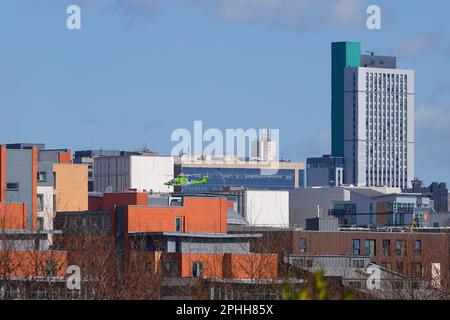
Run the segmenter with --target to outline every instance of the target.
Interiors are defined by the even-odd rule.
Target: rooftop
[[[222,233],[192,233],[170,232],[129,232],[130,235],[139,236],[165,236],[170,237],[193,238],[205,238],[224,239],[228,239],[251,238],[259,238],[263,236],[262,234],[258,233],[251,233],[253,234],[247,233],[232,234],[226,233],[228,234]]]

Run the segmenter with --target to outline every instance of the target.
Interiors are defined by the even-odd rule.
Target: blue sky
[[[0,104],[1,108],[0,143],[19,142],[44,142],[49,147],[67,147],[72,149],[101,148],[139,149],[146,143],[151,149],[168,154],[174,144],[169,138],[175,128],[193,129],[193,120],[202,120],[205,128],[280,128],[280,156],[302,162],[307,157],[330,153],[330,42],[346,40],[361,41],[363,49],[398,56],[398,67],[416,69],[416,175],[428,182],[436,180],[450,182],[450,76],[450,24],[448,20],[450,1],[430,1],[302,0],[4,0],[0,2]],[[382,30],[370,31],[365,27],[366,9],[369,4],[378,4],[382,10]],[[66,7],[71,4],[79,4],[82,11],[82,31],[69,31],[66,27]]]

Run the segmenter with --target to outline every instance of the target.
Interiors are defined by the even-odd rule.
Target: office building
[[[332,139],[332,155],[338,157],[344,157],[344,112],[345,108],[344,85],[344,76],[346,68],[357,67],[361,67],[361,47],[360,43],[354,42],[337,42],[332,44],[332,50],[331,91],[331,98],[332,102],[331,113],[332,123],[331,121]]]
[[[158,155],[158,153],[145,149],[142,151],[131,151],[109,150],[100,149],[96,150],[85,150],[75,151],[73,161],[73,163],[82,164],[87,165],[88,169],[88,191],[93,193],[94,189],[94,164],[95,158],[105,156],[115,156],[138,155],[150,155],[154,156]]]
[[[448,213],[448,205],[449,195],[448,190],[446,186],[446,183],[432,182],[428,187],[422,186],[422,181],[416,178],[412,182],[412,188],[406,189],[405,192],[412,193],[419,193],[430,198],[431,202],[431,205],[435,212],[440,213]]]
[[[232,205],[231,209],[235,219],[238,219],[237,223],[232,223],[228,222],[228,224],[233,224],[253,226],[288,227],[289,225],[289,191],[285,190],[249,190],[245,188],[229,187],[221,192],[214,192],[202,194],[206,196],[210,195],[214,196],[219,194],[225,196]]]
[[[27,209],[26,217],[23,218],[27,223],[26,229],[35,229],[37,222],[37,181],[38,159],[38,151],[37,147],[32,147],[25,149],[8,148],[8,146],[2,145],[0,148],[0,182],[0,202],[11,203],[20,203],[25,205]]]
[[[199,180],[206,176],[209,181],[205,184],[187,186],[182,188],[181,192],[218,192],[223,191],[228,187],[242,187],[254,190],[287,190],[304,187],[304,163],[285,161],[274,161],[270,162],[247,160],[244,161],[232,156],[213,156],[209,155],[200,157],[183,155],[181,158],[177,158],[176,172],[182,175],[190,178]]]
[[[332,43],[332,156],[344,156],[344,183],[359,186],[378,186],[395,187],[405,189],[411,187],[411,181],[414,176],[414,70],[397,69],[395,57],[376,56],[373,52],[369,55],[361,55],[360,43],[346,42]]]
[[[29,145],[24,148],[20,146],[12,146],[0,145],[0,249],[1,257],[0,272],[3,280],[8,280],[9,286],[2,289],[3,293],[12,287],[19,286],[26,280],[29,287],[35,279],[46,279],[52,281],[65,278],[67,267],[66,252],[57,252],[49,250],[49,236],[56,232],[45,228],[37,219],[45,217],[40,215],[38,204],[38,147],[34,145]]]
[[[397,290],[412,288],[423,293],[425,288],[429,294],[436,294],[436,288],[447,285],[449,277],[449,233],[419,232],[386,232],[354,230],[350,231],[329,230],[325,231],[307,230],[257,230],[257,232],[263,234],[263,238],[252,245],[251,249],[255,252],[269,252],[278,253],[282,259],[301,267],[305,267],[317,270],[321,261],[326,273],[332,273],[338,271],[339,266],[331,262],[344,258],[352,267],[365,268],[368,262],[380,266],[387,271],[395,272],[400,277],[390,278],[391,284],[395,285]],[[347,272],[351,273],[348,263],[345,267]],[[333,261],[322,261],[329,258]],[[398,294],[407,292],[395,292]],[[387,292],[377,292],[382,294]]]
[[[79,164],[83,164],[87,165],[88,169],[88,191],[90,192],[94,191],[94,177],[93,173],[94,167],[94,161],[95,157],[104,156],[119,156],[121,151],[115,150],[84,150],[82,151],[75,151],[74,156],[73,162]]]
[[[343,184],[344,176],[344,157],[337,157],[329,155],[325,155],[320,158],[307,158],[306,171],[307,178],[306,181],[308,187],[325,186],[339,186]]]
[[[167,193],[173,191],[173,187],[164,184],[174,178],[174,158],[169,156],[158,156],[143,154],[127,154],[118,156],[104,156],[96,157],[94,163],[94,192],[120,192],[128,190],[136,190],[140,192],[159,193]]]
[[[332,216],[337,217],[341,227],[396,227],[406,229],[412,225],[415,218],[415,227],[433,227],[433,220],[429,197],[420,194],[412,193],[403,193],[397,188],[375,187],[359,187],[343,186],[339,187],[319,187],[291,190],[289,195],[290,227],[305,227],[307,218]]]
[[[228,233],[227,220],[227,212],[232,204],[223,196],[212,196],[204,197],[198,196],[156,197],[140,192],[121,192],[90,196],[90,210],[95,211],[100,215],[105,211],[110,211],[112,230],[120,253],[130,248],[138,248],[140,243],[145,244],[143,250],[148,253],[149,261],[156,265],[155,270],[162,270],[162,277],[182,277],[225,279],[275,279],[278,273],[277,264],[277,256],[272,254],[253,254],[250,250],[250,243],[261,236],[255,233],[241,234],[234,234]],[[69,215],[65,214],[60,219],[71,219]],[[60,225],[73,225],[60,220]],[[78,220],[81,215],[71,215]]]
[[[37,230],[53,231],[53,217],[56,212],[62,210],[80,211],[87,210],[88,204],[87,181],[87,169],[86,165],[71,164],[71,152],[67,149],[45,149],[45,144],[14,143],[2,147],[3,160],[5,164],[6,190],[6,201],[26,204],[28,212],[27,223],[36,222]],[[51,234],[48,239],[51,245]],[[33,228],[30,224],[27,228]]]
[[[272,141],[271,133],[270,129],[262,129],[262,134],[260,138],[252,142],[252,155],[251,159],[257,161],[263,161],[265,162],[270,161],[274,161],[278,160],[279,150],[277,151],[278,145],[273,139]]]

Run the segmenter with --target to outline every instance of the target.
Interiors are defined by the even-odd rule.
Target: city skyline
[[[263,13],[268,9],[255,6],[231,10],[234,1],[216,1],[218,6],[201,4],[184,5],[177,1],[142,2],[141,7],[126,1],[116,1],[113,5],[104,1],[62,1],[56,6],[47,1],[34,1],[30,6],[19,3],[1,4],[1,35],[5,42],[5,58],[0,64],[1,104],[5,106],[5,118],[22,120],[5,122],[0,129],[1,143],[41,142],[50,147],[70,147],[73,151],[84,149],[138,149],[145,145],[163,154],[168,154],[173,146],[169,133],[178,128],[192,129],[194,120],[202,120],[207,128],[280,128],[280,156],[297,161],[331,152],[331,42],[348,40],[362,42],[362,51],[375,51],[377,55],[397,55],[399,68],[416,70],[416,175],[427,183],[434,181],[450,181],[449,151],[439,147],[450,135],[446,125],[450,117],[449,105],[450,83],[446,72],[450,50],[450,42],[445,37],[450,30],[445,23],[445,10],[413,2],[408,6],[379,1],[383,14],[383,30],[371,31],[365,28],[365,10],[367,1],[337,1],[349,5],[341,7],[346,22],[336,16],[319,28],[315,25],[324,10],[305,2],[301,9],[296,8],[288,15],[271,16]],[[71,31],[65,30],[66,6],[72,3],[80,4],[83,14],[83,30]],[[416,25],[417,13],[428,11],[434,13],[433,20],[424,14],[422,23]],[[299,10],[310,10],[312,19],[304,19]],[[336,9],[330,2],[320,1],[325,8]],[[275,5],[274,12],[285,12]],[[10,28],[15,30],[15,36],[9,33]]]

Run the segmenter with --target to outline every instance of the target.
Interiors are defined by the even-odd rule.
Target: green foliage
[[[333,293],[329,289],[329,281],[324,278],[324,272],[325,271],[321,270],[313,274],[312,283],[312,288],[308,288],[297,291],[292,283],[287,283],[283,284],[281,296],[282,300],[329,300],[333,299],[350,300],[352,299],[352,295],[349,291],[341,295],[333,298]]]

